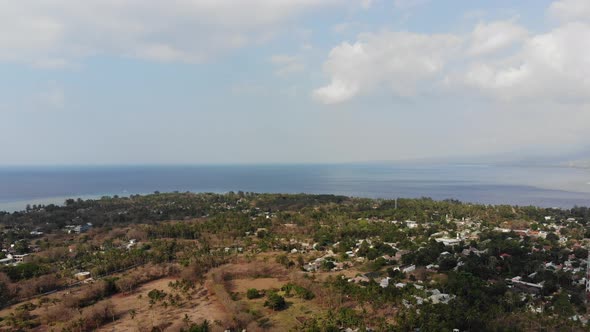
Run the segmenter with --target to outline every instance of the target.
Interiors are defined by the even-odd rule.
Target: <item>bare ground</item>
[[[168,283],[177,279],[166,278],[154,281],[145,284],[132,294],[118,294],[110,299],[114,306],[119,319],[112,323],[103,326],[99,331],[150,331],[154,326],[158,326],[168,331],[177,331],[187,326],[187,320],[198,324],[205,319],[212,323],[214,330],[223,330],[221,326],[215,325],[215,321],[223,322],[229,320],[224,309],[217,300],[215,295],[211,295],[205,287],[197,287],[193,292],[193,299],[185,302],[181,307],[169,305],[165,307],[160,303],[150,306],[148,294],[151,290],[157,289],[173,295],[176,291],[169,287]],[[161,322],[175,322],[170,325],[162,325]],[[134,315],[131,314],[134,309]]]

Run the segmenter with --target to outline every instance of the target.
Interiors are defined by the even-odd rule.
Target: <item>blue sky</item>
[[[523,1],[345,0],[179,0],[167,1],[105,0],[34,0],[0,3],[0,165],[91,164],[164,164],[340,162],[459,156],[464,157],[510,153],[560,154],[587,148],[590,136],[590,0]]]

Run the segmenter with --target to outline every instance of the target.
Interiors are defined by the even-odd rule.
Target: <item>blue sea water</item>
[[[340,164],[336,165],[267,165],[201,166],[39,167],[10,167],[0,168],[0,210],[12,211],[24,209],[27,204],[61,204],[68,198],[91,198],[109,195],[143,194],[158,191],[226,192],[233,191],[284,193],[321,193],[373,198],[428,197],[439,199],[453,198],[466,202],[493,204],[530,205],[554,207],[590,206],[590,170],[571,168],[468,165],[404,165],[382,164]]]

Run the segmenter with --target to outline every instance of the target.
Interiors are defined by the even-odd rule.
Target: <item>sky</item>
[[[311,163],[355,162],[459,157],[476,159],[483,155],[510,154],[562,154],[587,149],[590,142],[590,1],[586,0],[230,0],[32,0],[0,2],[0,165]]]

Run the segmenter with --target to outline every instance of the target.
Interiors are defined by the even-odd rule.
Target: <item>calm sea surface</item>
[[[345,165],[276,165],[228,166],[136,166],[114,167],[24,167],[0,168],[0,210],[12,211],[24,209],[27,204],[61,204],[68,198],[91,198],[109,195],[143,194],[158,191],[228,192],[235,191],[286,193],[324,193],[375,198],[418,197],[427,196],[436,199],[454,198],[462,201],[494,204],[533,205],[548,207],[570,207],[576,205],[590,206],[590,170],[569,168],[456,165],[403,166],[386,164],[349,164]]]

